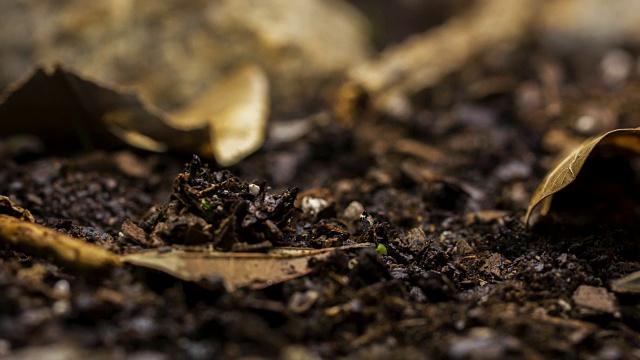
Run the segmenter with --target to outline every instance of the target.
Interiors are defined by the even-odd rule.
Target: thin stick
[[[474,7],[449,21],[440,27],[415,36],[398,45],[386,49],[379,58],[358,65],[350,71],[349,76],[351,80],[362,87],[371,95],[378,110],[395,113],[394,108],[399,99],[438,83],[444,77],[461,68],[477,55],[492,48],[518,45],[530,28],[536,13],[538,0],[480,0]]]
[[[40,225],[24,221],[11,216],[0,214],[0,241],[9,244],[11,248],[17,251],[47,259],[59,265],[86,272],[100,272],[121,265],[121,261],[118,255],[94,245],[58,232]]]

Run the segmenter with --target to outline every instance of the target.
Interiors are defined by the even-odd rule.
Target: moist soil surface
[[[607,51],[563,57],[549,55],[535,43],[517,51],[486,57],[412,100],[416,110],[409,119],[365,116],[352,127],[341,126],[327,111],[298,120],[272,120],[269,138],[261,150],[231,168],[221,169],[212,161],[187,154],[161,155],[125,150],[116,152],[80,151],[71,154],[43,148],[36,138],[4,138],[0,143],[0,193],[33,213],[36,222],[120,254],[175,245],[230,251],[265,251],[273,247],[327,248],[372,242],[372,247],[342,249],[326,260],[311,262],[312,273],[258,290],[242,288],[230,293],[214,281],[208,287],[127,265],[99,278],[2,246],[0,262],[0,354],[21,358],[58,353],[70,357],[158,359],[263,358],[302,359],[327,358],[409,359],[572,358],[615,359],[640,358],[640,297],[611,292],[610,281],[640,269],[640,245],[633,224],[609,225],[597,216],[588,221],[569,210],[537,218],[527,230],[522,220],[531,195],[558,154],[587,137],[607,130],[640,125],[636,109],[640,79],[633,74],[616,85],[603,80],[600,64]]]

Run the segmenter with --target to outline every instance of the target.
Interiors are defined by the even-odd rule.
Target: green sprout
[[[379,254],[383,255],[387,255],[387,247],[380,243],[377,247],[376,250]]]
[[[211,208],[211,204],[208,200],[204,199],[201,199],[201,203],[204,210],[210,210]]]

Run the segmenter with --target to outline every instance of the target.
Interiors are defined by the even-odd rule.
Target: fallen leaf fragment
[[[100,82],[80,76],[57,65],[53,70],[37,69],[24,80],[11,85],[0,98],[0,121],[3,125],[0,135],[28,133],[39,137],[51,148],[72,150],[80,147],[110,149],[130,146],[156,152],[172,151],[198,154],[209,157],[214,156],[221,165],[230,165],[237,162],[259,148],[264,141],[269,110],[269,89],[267,77],[262,69],[256,66],[245,66],[234,72],[202,94],[200,98],[171,114],[146,101],[134,91],[115,84]]]
[[[121,260],[117,255],[99,247],[71,237],[40,225],[21,220],[12,216],[0,214],[0,240],[6,242],[13,248],[26,254],[52,260],[54,263],[83,271],[93,272],[107,270],[121,264]]]
[[[211,150],[218,163],[224,166],[234,164],[259,148],[264,142],[269,111],[269,84],[265,72],[259,67],[254,65],[242,67],[206,91],[186,108],[171,114],[168,120],[171,125],[177,129],[192,130],[209,126]]]
[[[349,247],[318,249],[276,248],[267,253],[193,252],[187,252],[175,250],[168,252],[161,252],[154,250],[133,254],[123,255],[121,259],[125,262],[135,265],[162,271],[182,280],[196,282],[204,285],[217,277],[221,277],[227,291],[233,291],[242,287],[248,287],[252,289],[261,289],[271,285],[303,276],[311,272],[309,265],[309,260],[324,260],[339,250],[353,248],[372,247],[372,244],[359,244]]]
[[[565,157],[549,172],[535,191],[530,201],[525,218],[525,224],[528,225],[532,213],[535,208],[541,205],[540,214],[545,215],[549,212],[553,195],[564,189],[569,185],[575,181],[586,162],[597,153],[601,156],[603,152],[607,157],[606,161],[611,161],[611,159],[633,156],[638,156],[640,153],[640,128],[631,128],[627,129],[617,129],[598,136],[587,139],[578,147]]]
[[[470,226],[476,222],[481,223],[488,223],[496,221],[501,224],[504,223],[504,217],[510,214],[506,211],[496,210],[483,210],[475,212],[467,213],[464,217],[464,221],[466,226]]]
[[[158,113],[140,99],[134,92],[119,88],[112,84],[103,84],[79,76],[58,66],[52,69],[39,68],[30,73],[26,78],[9,86],[0,97],[0,121],[3,125],[0,134],[5,135],[27,133],[38,136],[50,149],[71,150],[83,147],[88,148],[112,149],[131,146],[153,151],[164,151],[170,147],[176,150],[191,151],[198,139],[207,139],[206,132],[192,132],[178,131],[164,123]]]

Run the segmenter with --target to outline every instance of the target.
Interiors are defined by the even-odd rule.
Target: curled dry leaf
[[[161,271],[179,279],[199,283],[205,286],[217,277],[221,278],[227,291],[233,291],[242,287],[249,287],[253,289],[265,288],[271,285],[303,276],[311,272],[309,261],[313,259],[318,260],[326,259],[336,251],[356,247],[372,247],[372,244],[360,244],[350,247],[315,249],[289,248],[275,248],[267,253],[194,252],[187,252],[175,250],[168,252],[161,252],[154,250],[133,254],[123,255],[122,260],[131,264]]]
[[[622,163],[628,166],[628,162],[624,157],[636,156],[640,154],[640,128],[614,130],[601,135],[587,139],[577,148],[559,162],[546,176],[536,190],[530,200],[525,219],[525,224],[528,225],[532,213],[535,208],[541,206],[540,214],[545,215],[550,211],[552,197],[575,181],[586,162],[591,158],[602,158],[602,162],[612,165],[597,171],[592,171],[583,177],[606,175],[613,177],[617,181],[625,181],[625,176],[617,176],[617,169],[612,168]],[[602,199],[614,201],[613,197],[600,194],[612,190],[624,190],[624,187],[619,187],[620,183],[598,184],[600,188],[586,189],[588,193],[583,195],[587,197],[599,195]],[[595,209],[589,207],[586,211],[594,211]]]
[[[264,141],[269,110],[269,85],[267,77],[259,66],[245,66],[234,72],[205,92],[187,107],[172,114],[168,119],[170,124],[177,129],[192,130],[208,126],[210,134],[210,150],[221,165],[229,165],[237,162],[259,148]]]
[[[223,165],[230,165],[240,160],[261,146],[264,140],[268,111],[269,87],[265,73],[258,66],[246,66],[232,73],[193,102],[182,109],[170,114],[144,101],[137,93],[114,84],[101,83],[87,79],[58,67],[50,71],[38,69],[25,80],[12,85],[4,94],[0,106],[0,121],[4,124],[0,135],[27,133],[39,136],[50,147],[60,149],[73,149],[81,146],[111,149],[130,146],[158,152],[167,150],[213,156]]]

